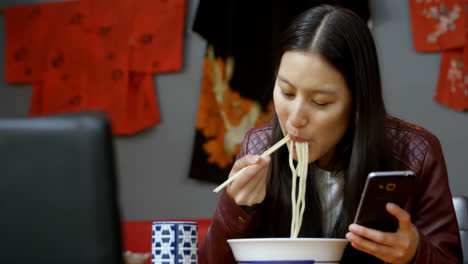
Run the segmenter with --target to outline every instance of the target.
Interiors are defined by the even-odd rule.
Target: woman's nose
[[[306,113],[302,103],[298,102],[292,106],[292,107],[289,118],[290,125],[294,128],[301,128],[306,126],[308,121]]]

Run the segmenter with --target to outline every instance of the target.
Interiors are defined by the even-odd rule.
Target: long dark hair
[[[323,5],[306,11],[293,21],[284,33],[281,47],[280,58],[286,51],[317,52],[340,72],[342,73],[351,92],[353,102],[350,123],[344,136],[338,144],[332,162],[336,164],[341,164],[344,175],[343,209],[330,237],[344,237],[349,225],[353,220],[367,174],[372,171],[387,170],[393,169],[394,165],[385,137],[384,124],[386,112],[383,100],[379,67],[375,45],[370,31],[365,23],[356,15],[349,10],[328,5]],[[290,236],[291,210],[291,173],[287,162],[289,153],[285,147],[273,154],[268,174],[267,193],[263,207],[264,236],[279,237],[286,237]],[[299,236],[304,237],[324,237],[320,202],[311,165],[309,165],[309,172],[306,196],[306,208],[304,214],[302,227]],[[275,144],[283,135],[276,114],[273,121],[273,128],[271,142]]]

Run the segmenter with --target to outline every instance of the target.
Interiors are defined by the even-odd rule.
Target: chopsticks
[[[279,148],[290,140],[289,134],[282,139],[283,140],[278,141],[278,142],[263,153],[262,153],[260,157],[263,158],[264,158],[270,155]],[[243,168],[230,178],[213,190],[213,192],[218,192],[228,185],[230,183],[233,181],[243,173],[250,165]]]

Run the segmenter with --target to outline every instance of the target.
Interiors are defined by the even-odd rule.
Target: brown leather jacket
[[[442,263],[462,263],[462,254],[460,236],[449,187],[446,167],[440,144],[437,138],[424,129],[404,122],[394,118],[388,117],[386,121],[386,135],[392,144],[394,157],[398,163],[399,170],[414,170],[416,177],[416,190],[405,209],[411,214],[412,222],[419,232],[419,246],[413,263],[419,264]],[[235,260],[226,239],[250,237],[254,230],[261,228],[260,224],[261,210],[248,213],[240,207],[224,192],[221,197],[208,232],[199,250],[199,260],[201,264],[234,264]],[[268,124],[253,129],[246,134],[238,158],[248,154],[260,154],[268,148],[272,125]],[[342,259],[346,260],[348,252],[356,251],[349,246]],[[375,259],[371,262],[366,259],[365,263],[384,263]],[[341,261],[348,263],[355,263],[355,261]]]

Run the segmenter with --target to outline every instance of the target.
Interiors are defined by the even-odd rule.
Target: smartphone
[[[369,174],[364,187],[356,214],[354,223],[375,229],[387,232],[395,232],[398,227],[398,220],[386,210],[386,203],[391,202],[396,204],[402,208],[404,208],[409,197],[413,190],[414,178],[414,173],[411,171],[387,171],[383,172],[371,172]]]

